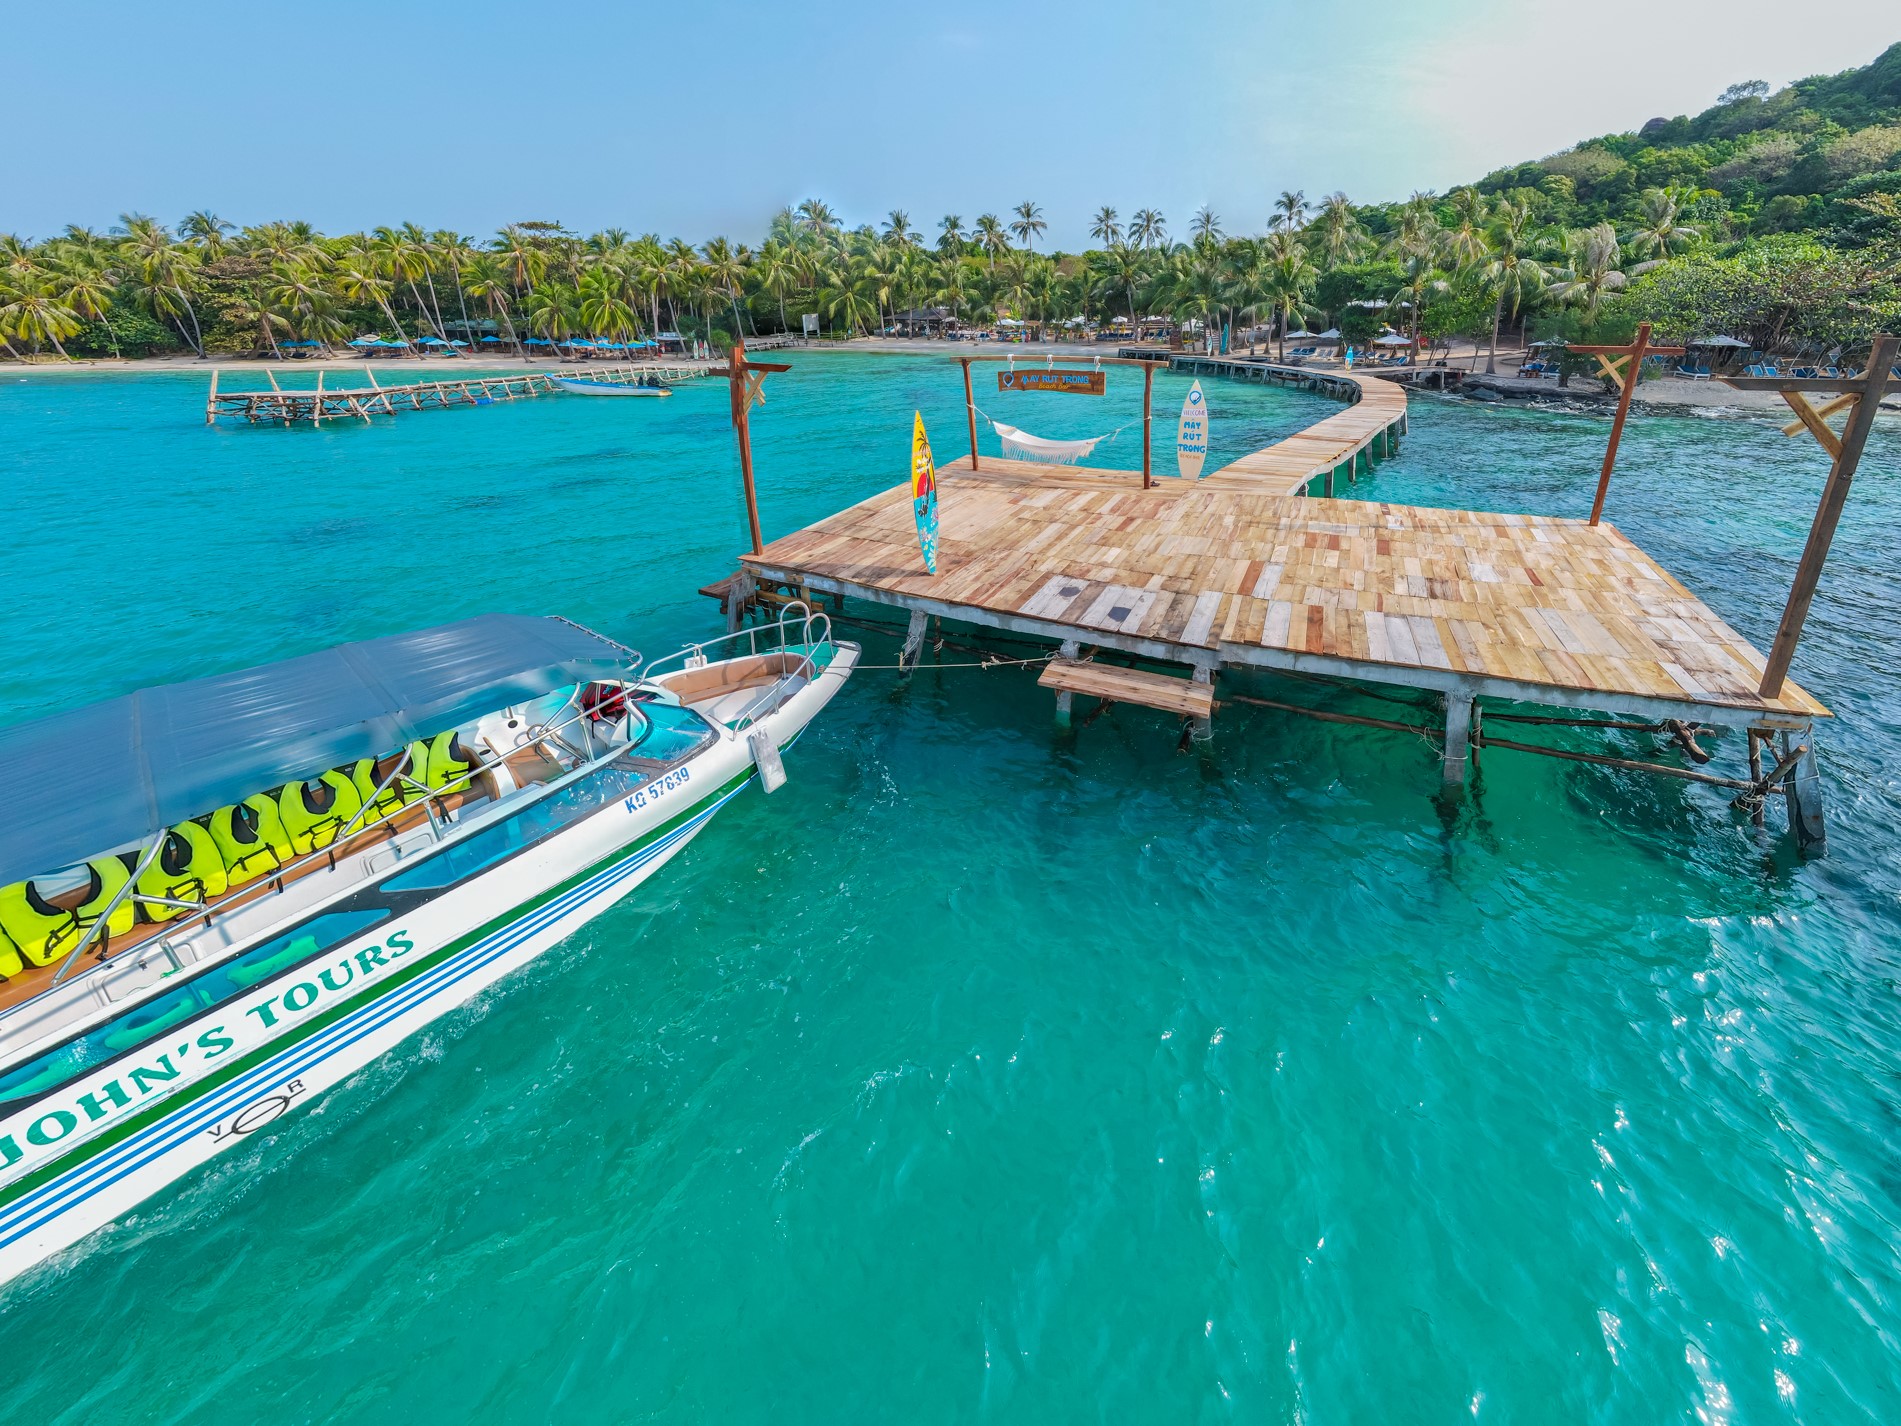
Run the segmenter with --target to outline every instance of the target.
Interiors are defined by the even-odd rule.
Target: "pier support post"
[[[744,616],[756,593],[756,585],[751,572],[742,568],[729,585],[723,601],[728,633],[736,632],[741,626]]]
[[[911,610],[905,641],[900,656],[900,678],[908,678],[920,659],[929,617],[920,609]]]
[[[1195,742],[1205,742],[1211,740],[1212,736],[1211,718],[1200,717],[1190,720],[1189,733],[1190,739]],[[1192,682],[1199,685],[1212,685],[1213,671],[1208,667],[1196,665],[1192,673]]]
[[[1071,726],[1073,702],[1073,693],[1065,690],[1057,692],[1055,717],[1057,728],[1066,730]],[[1059,657],[1068,660],[1073,660],[1079,657],[1081,649],[1077,640],[1065,640],[1059,646]]]
[[[1819,770],[1814,751],[1814,730],[1812,726],[1797,733],[1782,732],[1781,737],[1782,754],[1786,759],[1794,747],[1801,746],[1803,750],[1784,780],[1790,827],[1796,839],[1799,853],[1806,858],[1820,857],[1826,853],[1826,837]]]
[[[1474,702],[1473,695],[1461,692],[1451,692],[1446,695],[1446,733],[1442,767],[1443,786],[1450,788],[1464,784],[1468,764],[1470,735]]]

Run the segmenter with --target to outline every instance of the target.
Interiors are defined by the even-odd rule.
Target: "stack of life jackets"
[[[402,753],[380,760],[364,758],[348,769],[333,769],[310,781],[296,781],[167,829],[163,846],[128,894],[112,910],[95,942],[103,957],[113,937],[129,934],[138,923],[160,924],[189,913],[190,909],[279,870],[296,858],[332,845],[347,831],[353,835],[433,793],[467,790],[476,761],[452,730],[410,744]],[[48,893],[30,879],[0,888],[0,981],[63,959],[101,918],[135,872],[143,854],[107,854],[86,862],[87,887],[75,906],[71,894]],[[402,773],[390,780],[400,757]]]

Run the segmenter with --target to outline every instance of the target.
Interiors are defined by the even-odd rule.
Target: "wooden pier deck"
[[[560,393],[556,378],[623,381],[653,378],[671,382],[706,376],[710,362],[642,363],[619,365],[571,365],[548,371],[492,372],[389,385],[379,384],[372,368],[363,368],[369,386],[325,388],[327,372],[319,370],[314,388],[285,388],[278,384],[275,371],[264,370],[272,385],[266,390],[220,391],[222,368],[214,370],[206,407],[206,424],[213,424],[221,416],[239,417],[255,424],[320,424],[323,420],[354,419],[369,421],[374,415],[465,406],[477,406]]]
[[[1313,373],[1351,382],[1359,400],[1313,427],[1194,482],[1165,477],[1146,491],[1135,473],[984,458],[975,470],[968,455],[940,467],[938,574],[923,572],[907,486],[897,486],[770,544],[743,563],[756,580],[907,608],[917,622],[930,615],[1045,637],[1072,650],[1086,644],[1184,665],[1207,682],[1224,666],[1249,666],[1440,691],[1468,712],[1475,697],[1759,729],[1803,728],[1828,710],[1793,683],[1769,700],[1758,695],[1764,657],[1616,527],[1576,519],[1431,508],[1293,494],[1387,452],[1406,415],[1404,389],[1364,374]]]

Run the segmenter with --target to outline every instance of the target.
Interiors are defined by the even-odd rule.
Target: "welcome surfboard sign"
[[[1184,400],[1178,425],[1177,457],[1179,475],[1187,479],[1198,479],[1201,473],[1208,449],[1208,413],[1205,396],[1197,380]]]
[[[911,485],[919,543],[927,573],[935,575],[938,522],[937,482],[932,454],[920,411],[914,413],[914,430],[911,461]]]

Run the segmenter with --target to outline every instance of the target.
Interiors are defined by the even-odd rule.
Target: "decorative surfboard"
[[[1208,414],[1205,396],[1197,380],[1184,400],[1179,421],[1177,447],[1178,472],[1186,479],[1199,479],[1208,450]]]
[[[920,546],[927,573],[935,574],[938,524],[937,482],[932,454],[920,412],[914,412],[914,428],[911,463],[911,483],[915,516]]]

